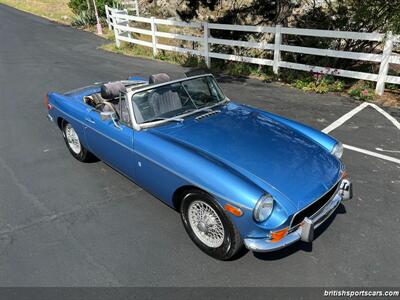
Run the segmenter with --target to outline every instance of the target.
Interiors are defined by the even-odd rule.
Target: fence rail
[[[194,55],[203,57],[209,68],[212,58],[272,66],[274,73],[278,73],[280,68],[285,68],[306,71],[310,71],[332,75],[376,82],[376,94],[383,95],[385,83],[400,84],[400,76],[388,75],[389,64],[400,64],[400,56],[392,53],[394,43],[400,43],[400,36],[395,36],[390,33],[384,34],[374,32],[370,33],[291,28],[278,25],[274,27],[242,25],[220,24],[201,22],[186,22],[162,19],[152,17],[148,18],[128,15],[128,11],[111,8],[106,6],[107,21],[110,29],[114,30],[116,45],[120,48],[120,41],[137,44],[142,46],[151,47],[155,57],[159,49]],[[342,51],[330,49],[323,49],[282,44],[282,35],[299,35],[326,38],[341,39],[364,40],[384,43],[382,53],[373,53]],[[281,60],[281,52],[287,52],[319,56],[340,58],[379,63],[379,73],[371,73],[309,65],[285,61]],[[274,43],[251,41],[244,41],[215,38],[211,35],[211,30],[217,30],[240,31],[258,33],[267,33],[274,36]],[[210,51],[210,45],[221,45],[257,49],[271,51],[273,59],[251,57],[232,54],[227,54]],[[173,46],[160,43],[158,38],[163,38],[187,41],[200,44],[198,49]],[[190,28],[199,31],[199,35],[184,33],[173,33],[158,30],[157,25],[173,26],[185,29]],[[137,33],[142,35],[151,36],[151,41],[132,38],[131,33]],[[132,22],[150,24],[150,29],[134,27]]]

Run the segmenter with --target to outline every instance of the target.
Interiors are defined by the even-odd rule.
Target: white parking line
[[[377,147],[374,149],[382,152],[396,153],[400,153],[400,151],[394,150],[386,150],[382,148],[378,147]]]
[[[370,103],[364,102],[338,119],[328,126],[321,131],[328,134],[330,132],[342,125],[348,120],[366,107],[369,106],[373,107],[390,121],[391,121],[394,126],[400,130],[400,123],[393,117],[377,105]],[[400,164],[400,159],[392,157],[375,152],[356,147],[350,145],[344,144],[344,148],[354,151],[382,159],[396,163]],[[375,148],[378,150],[381,148]],[[396,151],[390,151],[393,152],[398,152]]]
[[[344,144],[343,147],[347,149],[365,154],[382,159],[396,163],[400,164],[400,159],[399,159],[385,155],[375,152],[352,146],[350,145]]]
[[[400,124],[396,119],[381,108],[375,104],[369,103],[370,104],[368,105],[373,107],[379,112],[392,122],[394,126],[398,128],[400,131]]]
[[[366,102],[364,102],[358,106],[344,115],[334,122],[327,127],[322,130],[322,132],[327,133],[328,133],[340,126],[356,114],[362,110],[370,104]]]

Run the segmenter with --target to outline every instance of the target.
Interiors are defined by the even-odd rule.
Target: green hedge
[[[92,14],[94,13],[93,0],[70,0],[68,4],[68,5],[71,9],[75,15],[79,16],[83,13],[88,13],[88,12]],[[114,5],[116,1],[114,0],[96,0],[96,4],[98,11],[100,17],[105,17],[105,5],[113,6]],[[89,8],[88,6],[89,3]]]

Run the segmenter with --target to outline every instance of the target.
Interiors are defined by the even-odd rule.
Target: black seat
[[[168,90],[163,91],[159,92],[157,91],[152,94],[151,95],[149,99],[149,103],[153,109],[155,116],[159,116],[165,113],[176,110],[182,108],[182,103],[180,98],[177,92],[174,92],[168,89]]]

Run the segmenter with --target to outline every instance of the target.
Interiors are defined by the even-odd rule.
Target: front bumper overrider
[[[340,204],[342,200],[347,200],[352,198],[352,182],[348,179],[343,179],[338,189],[329,201],[318,211],[312,216],[304,219],[301,225],[294,229],[290,230],[288,234],[278,241],[274,241],[270,239],[262,238],[245,238],[244,243],[247,249],[257,252],[269,252],[278,250],[283,248],[300,240],[307,242],[312,242],[314,235],[314,229],[318,228],[323,222],[327,220]]]

